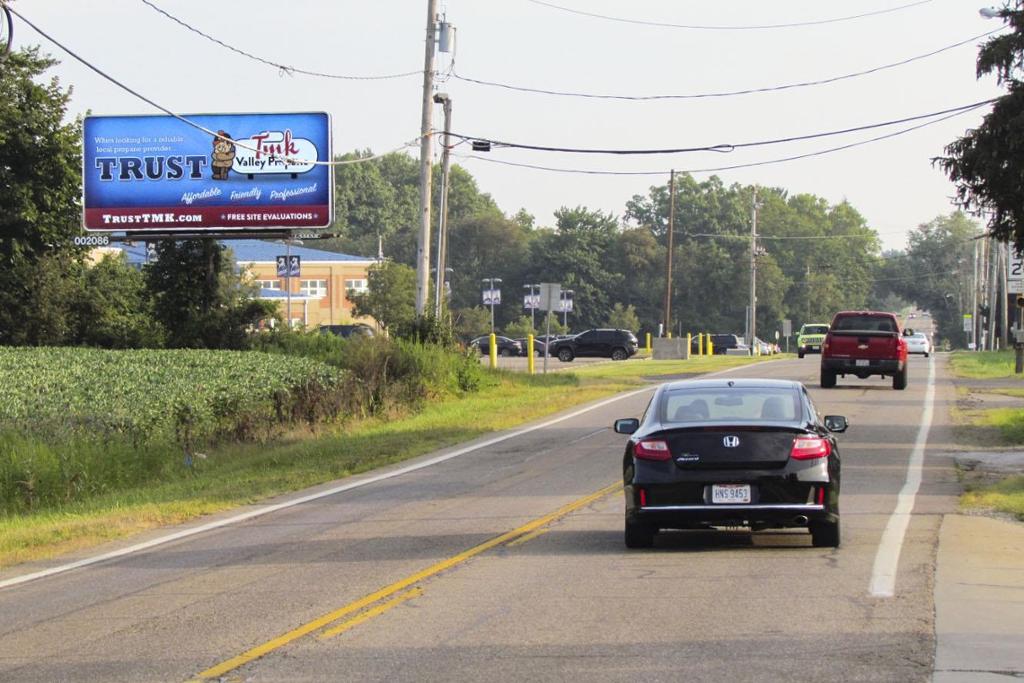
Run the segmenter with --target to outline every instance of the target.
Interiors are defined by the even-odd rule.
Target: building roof
[[[276,256],[286,254],[286,244],[279,242],[270,242],[254,240],[229,240],[225,245],[234,252],[235,260],[240,263],[252,263],[257,262],[276,263]],[[376,258],[367,256],[359,256],[292,245],[290,254],[300,256],[303,261],[310,262],[375,262]]]
[[[287,253],[285,244],[278,242],[269,242],[253,239],[251,240],[236,240],[222,241],[233,253],[236,262],[240,264],[259,263],[276,263],[276,257]],[[353,263],[371,263],[377,260],[372,257],[356,256],[347,254],[303,247],[293,245],[290,251],[291,255],[299,255],[304,262]],[[137,267],[147,263],[145,242],[139,241],[129,244],[122,243],[120,247],[125,254],[129,264]]]

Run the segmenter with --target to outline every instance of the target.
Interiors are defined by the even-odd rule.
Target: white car
[[[932,345],[927,335],[922,332],[917,332],[905,337],[909,354],[922,354],[928,358],[932,350]]]

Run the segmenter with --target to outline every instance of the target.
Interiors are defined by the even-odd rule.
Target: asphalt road
[[[179,681],[197,677],[245,681],[320,680],[344,681],[555,680],[617,681],[928,680],[934,653],[933,579],[939,521],[955,508],[958,485],[949,457],[949,409],[955,398],[941,357],[911,359],[910,386],[900,393],[880,378],[840,380],[836,390],[817,389],[817,357],[765,363],[725,374],[802,379],[824,413],[847,415],[853,426],[840,438],[842,457],[842,547],[815,550],[805,532],[718,531],[660,534],[652,551],[626,551],[623,545],[620,464],[624,438],[608,429],[614,418],[640,415],[651,393],[639,392],[552,424],[472,450],[451,449],[446,461],[139,552],[0,590],[0,681]],[[929,367],[935,363],[935,419],[925,448],[921,482],[899,551],[891,596],[874,595],[884,532],[904,488],[926,405]],[[0,574],[8,579],[36,567]]]

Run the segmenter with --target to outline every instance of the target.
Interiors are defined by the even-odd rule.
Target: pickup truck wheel
[[[574,358],[574,354],[572,350],[567,348],[563,348],[558,351],[558,357],[560,361],[565,362],[571,362]]]
[[[831,370],[823,369],[821,370],[820,381],[821,388],[834,388],[836,385],[836,372]]]
[[[612,360],[619,361],[626,360],[627,356],[626,351],[621,348],[616,348],[612,350],[611,358]]]
[[[908,375],[908,369],[905,364],[904,368],[893,375],[893,389],[898,390],[903,390],[907,387]]]
[[[627,519],[625,522],[624,535],[624,539],[626,547],[631,549],[646,548],[653,546],[656,531],[653,526],[643,522]]]
[[[840,543],[840,528],[838,522],[834,523],[826,522],[813,522],[809,525],[812,538],[812,543],[813,547],[839,547]]]

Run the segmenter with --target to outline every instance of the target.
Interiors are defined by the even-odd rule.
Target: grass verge
[[[1024,521],[1024,475],[1013,475],[991,485],[969,490],[964,494],[961,500],[962,507],[975,508],[989,509],[1014,515],[1017,520]]]
[[[954,374],[959,377],[974,379],[988,379],[1009,378],[1015,376],[1015,352],[1011,350],[989,352],[972,352],[956,351],[950,357],[949,366]]]
[[[87,548],[148,529],[181,522],[405,460],[496,431],[512,428],[563,410],[640,386],[659,376],[707,373],[763,360],[738,357],[713,357],[679,361],[637,361],[591,365],[574,372],[532,376],[500,371],[495,374],[498,381],[476,393],[429,403],[415,414],[395,419],[370,419],[314,434],[296,432],[269,444],[236,444],[214,449],[187,475],[52,510],[33,514],[0,516],[0,568]]]
[[[959,407],[953,412],[958,424],[955,431],[958,441],[982,447],[996,447],[1019,446],[1024,444],[1024,409],[1012,407],[977,409]],[[1014,515],[1019,521],[1024,521],[1024,475],[1007,475],[991,484],[982,479],[965,481],[966,490],[961,499],[961,506],[970,509],[987,509]],[[959,352],[952,354],[950,368],[956,376],[971,379],[997,379],[1019,377],[1015,372],[1015,350],[991,352]],[[1019,398],[1024,397],[1024,389],[1009,387],[994,387],[981,390],[962,387],[958,390],[961,400],[957,403],[970,405],[972,393],[995,394]]]

